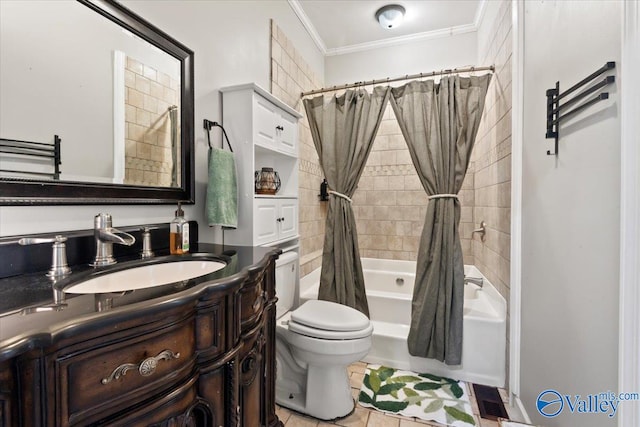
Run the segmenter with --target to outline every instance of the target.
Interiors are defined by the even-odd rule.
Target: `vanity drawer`
[[[63,426],[87,423],[97,421],[107,413],[119,412],[153,396],[157,393],[170,388],[193,372],[195,360],[195,318],[193,316],[152,331],[147,328],[130,331],[136,334],[113,340],[106,338],[104,342],[76,350],[72,353],[57,357],[54,361],[54,373],[59,406],[57,412],[58,424]]]

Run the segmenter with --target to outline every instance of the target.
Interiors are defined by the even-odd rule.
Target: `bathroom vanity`
[[[163,426],[282,426],[275,413],[274,391],[275,357],[275,261],[279,254],[277,249],[195,244],[190,256],[158,256],[150,260],[119,261],[113,268],[122,269],[128,266],[179,260],[216,259],[227,264],[223,269],[198,278],[145,289],[105,294],[98,293],[73,295],[53,290],[43,271],[0,279],[0,426],[78,426],[82,425]],[[74,274],[54,284],[55,288],[64,287],[75,280],[97,274],[91,268],[74,266]]]

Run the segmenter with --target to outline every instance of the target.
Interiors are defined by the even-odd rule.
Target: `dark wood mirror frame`
[[[181,71],[181,132],[181,188],[146,187],[115,184],[101,184],[97,183],[24,180],[9,178],[0,178],[0,205],[68,205],[91,204],[168,204],[180,201],[193,204],[195,200],[194,176],[194,52],[131,11],[112,0],[76,0],[120,26],[126,29],[179,60]]]

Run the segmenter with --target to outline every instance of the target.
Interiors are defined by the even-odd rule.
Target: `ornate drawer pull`
[[[119,366],[112,372],[110,376],[102,379],[101,384],[107,384],[112,381],[118,379],[122,376],[126,375],[127,371],[137,369],[141,376],[150,376],[156,371],[157,363],[161,360],[168,360],[177,359],[180,357],[180,353],[175,353],[170,350],[164,350],[156,356],[145,359],[138,364],[126,363]]]

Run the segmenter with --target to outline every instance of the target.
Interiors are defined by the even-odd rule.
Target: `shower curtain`
[[[465,78],[457,76],[443,77],[438,84],[431,81],[415,81],[392,90],[390,101],[409,149],[412,160],[429,200],[418,252],[415,284],[413,293],[411,323],[407,346],[411,355],[436,359],[450,365],[461,364],[463,323],[464,271],[459,234],[460,204],[456,195],[461,188],[477,133],[491,76],[487,75]]]
[[[320,163],[331,190],[327,216],[319,292],[319,299],[336,302],[355,308],[369,316],[368,305],[365,292],[364,280],[357,240],[356,226],[350,198],[355,191],[369,154],[389,97],[389,88],[374,88],[372,95],[363,89],[346,91],[342,96],[334,96],[326,103],[323,96],[303,100],[310,127],[312,136],[319,158]]]

